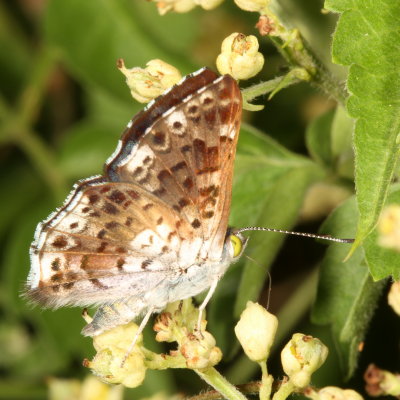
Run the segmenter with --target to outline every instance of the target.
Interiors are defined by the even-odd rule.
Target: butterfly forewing
[[[128,295],[139,297],[156,286],[169,276],[182,273],[193,264],[220,259],[226,234],[230,205],[232,173],[241,112],[241,94],[235,81],[229,76],[219,77],[208,69],[190,77],[159,98],[131,121],[120,142],[119,149],[105,166],[104,177],[88,180],[78,185],[65,205],[54,215],[38,227],[31,253],[32,267],[28,284],[31,297],[45,305],[56,306],[71,304],[79,305],[109,303],[124,298]]]

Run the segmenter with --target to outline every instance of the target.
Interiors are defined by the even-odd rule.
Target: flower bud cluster
[[[201,369],[211,367],[219,363],[222,357],[222,352],[216,345],[215,339],[209,332],[205,331],[206,325],[206,321],[202,320],[201,332],[195,332],[199,312],[193,305],[190,298],[185,300],[169,304],[164,312],[157,319],[154,329],[157,333],[156,338],[157,341],[165,341],[169,342],[176,341],[178,344],[178,350],[170,353],[171,356],[176,358],[183,357],[186,367],[192,369]]]
[[[400,374],[395,374],[385,370],[378,368],[375,364],[370,364],[365,373],[364,377],[366,384],[365,388],[367,393],[371,396],[385,396],[389,395],[397,397],[400,397]]]
[[[134,348],[127,353],[139,327],[133,323],[117,327],[94,337],[93,344],[97,352],[92,361],[84,360],[84,366],[88,367],[102,380],[108,383],[117,384],[122,384],[127,387],[133,388],[138,386],[143,382],[146,372],[145,359],[140,347],[142,340],[142,335],[139,335]]]

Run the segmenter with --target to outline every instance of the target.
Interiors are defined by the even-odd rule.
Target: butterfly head
[[[248,238],[245,238],[241,233],[236,230],[229,228],[226,235],[225,244],[225,248],[227,252],[229,257],[234,261],[240,258],[243,253],[248,241]]]

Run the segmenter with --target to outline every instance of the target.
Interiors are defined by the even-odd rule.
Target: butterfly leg
[[[217,285],[219,281],[219,278],[213,281],[205,298],[202,303],[199,307],[199,312],[197,324],[197,330],[201,335],[201,324],[203,311],[206,307],[209,301],[212,297],[216,289]]]
[[[155,311],[155,307],[151,307],[147,312],[146,314],[142,320],[128,349],[122,361],[121,366],[122,368],[133,349],[137,341],[139,336],[143,331],[148,322],[150,317],[153,313]]]

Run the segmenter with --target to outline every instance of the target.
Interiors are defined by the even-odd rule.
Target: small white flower
[[[258,51],[259,45],[256,37],[252,35],[246,36],[240,33],[234,33],[223,40],[221,47],[221,53],[217,56],[216,64],[218,69],[221,74],[229,74],[236,79],[248,79],[256,75],[262,69],[264,62],[264,56]]]
[[[240,319],[235,327],[235,333],[246,354],[252,361],[259,362],[264,361],[268,358],[270,350],[274,340],[278,324],[277,318],[263,307],[257,303],[249,301],[246,308],[242,313]]]
[[[128,70],[125,66],[124,61],[120,58],[117,65],[119,70],[125,75],[127,84],[131,91],[131,95],[139,102],[146,103],[159,96],[167,89],[177,83],[181,78],[180,72],[173,66],[157,59],[149,61],[145,69],[136,67]]]

